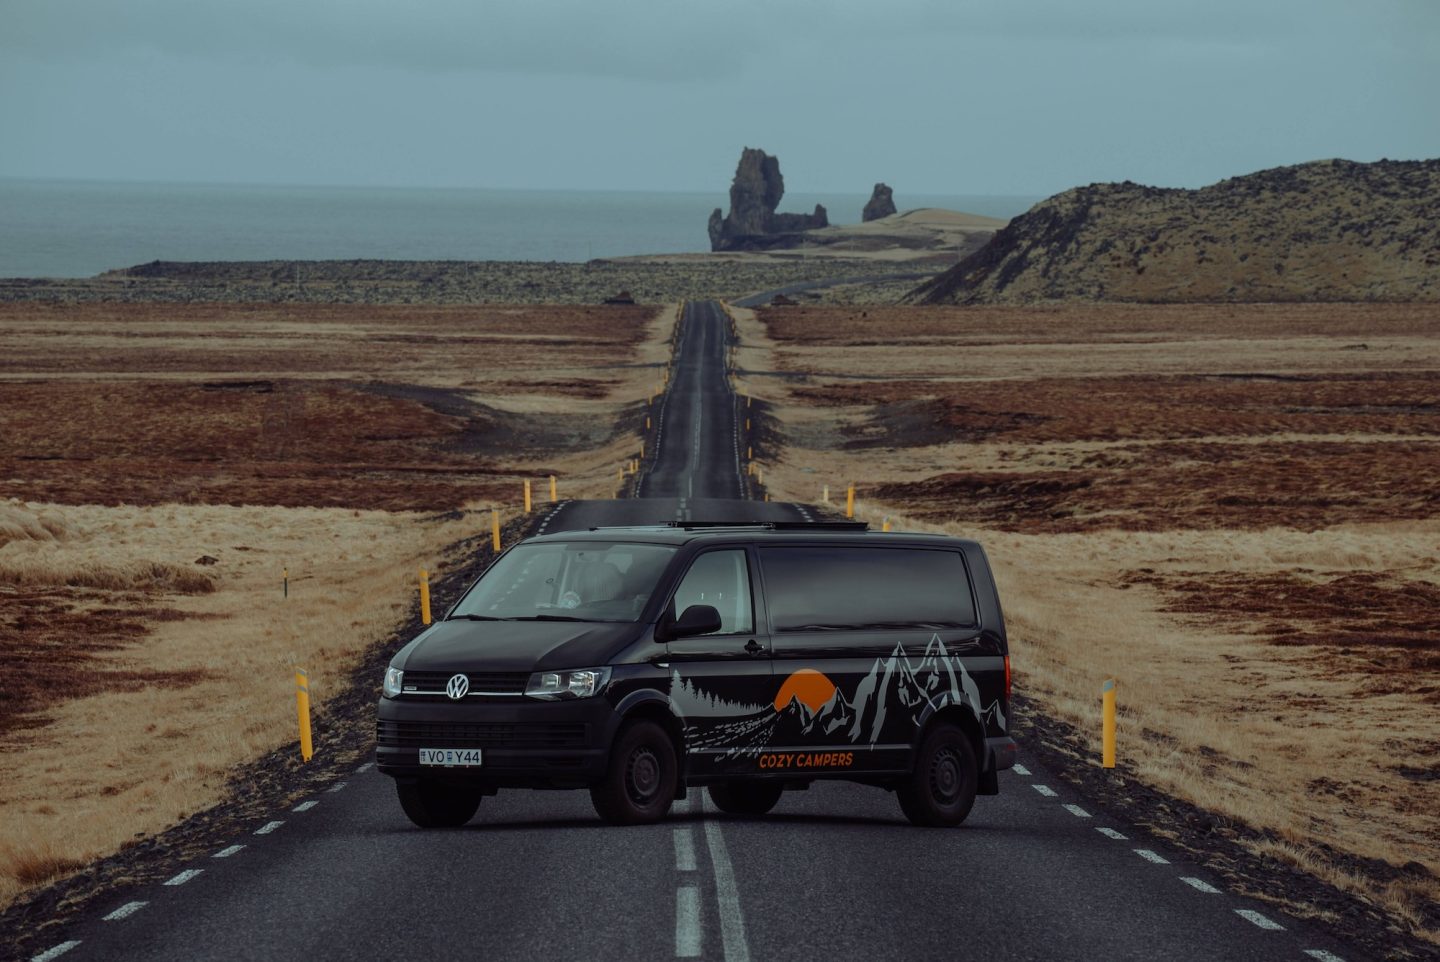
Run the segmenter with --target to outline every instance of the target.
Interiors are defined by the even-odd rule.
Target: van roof
[[[830,521],[808,522],[799,521],[735,522],[677,521],[664,524],[603,527],[556,532],[527,539],[532,541],[619,540],[668,544],[685,544],[693,541],[732,540],[739,536],[760,540],[794,540],[798,537],[819,542],[840,537],[858,537],[867,540],[906,543],[945,543],[953,545],[976,545],[974,541],[941,534],[873,531],[865,522]]]

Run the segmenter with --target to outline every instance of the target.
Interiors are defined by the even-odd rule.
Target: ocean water
[[[598,257],[708,251],[707,221],[712,208],[728,206],[728,192],[675,193],[461,189],[305,187],[0,180],[0,277],[81,277],[155,260],[381,259],[583,261]],[[939,207],[1004,218],[1020,214],[1040,198],[1026,197],[910,195],[896,191],[899,208]],[[817,202],[826,206],[832,223],[857,223],[868,194],[838,195],[787,193],[780,210],[809,212]]]

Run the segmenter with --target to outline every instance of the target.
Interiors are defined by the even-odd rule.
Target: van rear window
[[[977,623],[973,599],[963,558],[958,551],[901,548],[824,546],[763,547],[759,550],[772,626],[779,631],[915,628],[935,629],[970,627]]]

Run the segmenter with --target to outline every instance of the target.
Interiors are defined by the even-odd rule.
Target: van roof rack
[[[848,532],[869,530],[868,523],[860,521],[708,521],[688,520],[667,522],[666,527],[677,528],[686,530],[716,528],[759,528],[781,531],[817,531]]]

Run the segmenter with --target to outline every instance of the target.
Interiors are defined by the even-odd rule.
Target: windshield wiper
[[[503,619],[491,616],[466,613],[468,614],[454,614],[444,620],[460,620],[483,621],[498,621]]]
[[[582,618],[571,616],[543,614],[528,616],[518,616],[502,619],[508,621],[544,621],[567,622],[583,622],[592,621],[593,619]]]

